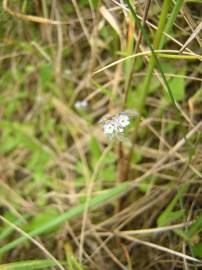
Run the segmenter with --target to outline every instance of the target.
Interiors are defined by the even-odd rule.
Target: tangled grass
[[[202,225],[201,202],[202,156],[202,109],[201,20],[202,2],[198,0],[133,1],[127,0],[38,0],[34,1],[3,0],[0,9],[0,70],[0,157],[1,161],[0,172],[0,270],[51,269],[87,270],[140,269],[201,269],[202,247],[201,237]],[[134,119],[124,119],[124,133],[120,140],[117,135],[113,140],[108,140],[99,124],[100,118],[109,123],[114,115],[133,110],[139,112]],[[105,133],[114,132],[113,126],[105,128]]]

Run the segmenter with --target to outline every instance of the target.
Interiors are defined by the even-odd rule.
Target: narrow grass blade
[[[28,261],[16,262],[0,265],[0,270],[26,270],[43,269],[47,269],[47,268],[55,266],[55,263],[51,260],[31,260],[33,261]]]
[[[164,32],[168,34],[171,30],[173,25],[180,10],[184,2],[184,0],[177,0],[175,5],[174,6],[171,14],[169,18],[165,27],[165,28]],[[167,37],[164,35],[163,35],[160,42],[159,49],[162,49],[166,41]]]
[[[182,196],[188,190],[189,184],[186,183],[180,187],[177,193],[170,203],[163,212],[162,212],[157,221],[158,226],[164,226],[170,224],[170,223],[175,221],[184,215],[184,209],[174,211],[174,209]]]

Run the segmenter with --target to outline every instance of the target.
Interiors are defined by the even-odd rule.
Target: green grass
[[[50,260],[35,260],[31,261],[17,262],[11,263],[0,265],[0,269],[3,270],[26,270],[43,269],[47,269],[56,265]]]
[[[151,269],[199,269],[202,245],[200,236],[202,228],[200,199],[202,174],[201,151],[202,126],[201,121],[201,63],[200,32],[182,53],[178,52],[200,22],[201,1],[142,1],[138,3],[131,1],[74,0],[67,3],[63,1],[15,1],[3,1],[8,9],[4,10],[1,2],[0,13],[1,18],[0,31],[0,182],[0,269],[79,269],[146,269],[149,265]],[[110,141],[105,137],[99,119],[106,114],[115,114],[128,108],[137,110],[140,116],[132,121],[127,129],[125,142],[120,143],[117,139]],[[153,238],[152,234],[138,235],[139,244],[131,246],[131,236],[128,232],[155,228],[159,233]],[[88,100],[87,109],[76,109],[74,105],[78,100]],[[49,25],[41,18],[48,18]],[[177,230],[175,224],[182,224]],[[170,229],[160,231],[165,226]],[[61,20],[62,24],[54,23]]]

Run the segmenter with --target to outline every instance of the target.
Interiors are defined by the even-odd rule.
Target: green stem
[[[134,146],[136,140],[137,134],[138,129],[141,117],[142,114],[145,107],[145,101],[147,96],[151,81],[155,64],[158,61],[156,56],[154,52],[154,50],[159,48],[160,42],[163,34],[163,30],[164,30],[167,18],[167,16],[171,2],[171,0],[165,0],[163,3],[162,11],[160,17],[158,26],[154,39],[153,43],[153,47],[152,47],[143,27],[142,27],[132,6],[129,0],[126,0],[127,3],[140,28],[141,28],[143,35],[149,46],[152,52],[152,55],[150,59],[148,67],[146,72],[146,76],[144,80],[143,87],[141,94],[138,111],[139,112],[139,116],[136,121],[135,126],[133,137],[133,145],[129,153],[128,160],[126,168],[126,174],[128,174]]]
[[[184,2],[184,0],[177,0],[175,5],[174,6],[174,7],[171,14],[165,27],[164,33],[169,33],[171,30],[173,25],[180,10]],[[167,39],[168,38],[164,35],[163,35],[161,40],[160,42],[159,49],[162,49]]]
[[[165,0],[164,2],[163,0],[163,5],[162,10],[159,21],[158,27],[154,38],[153,47],[154,49],[158,49],[159,47],[160,42],[162,37],[165,26],[166,20],[167,20],[167,16],[169,9],[171,1],[172,0]]]
[[[128,76],[126,77],[125,84],[125,94],[123,102],[123,109],[125,106],[127,101],[129,90],[130,92],[132,76],[134,63],[135,61],[133,58],[130,62],[130,70]],[[142,22],[143,28],[145,24],[145,23],[148,13],[151,2],[151,0],[147,0],[145,4],[144,13]],[[136,42],[134,52],[136,53],[138,51],[140,44],[142,36],[141,30],[139,30],[138,36]]]

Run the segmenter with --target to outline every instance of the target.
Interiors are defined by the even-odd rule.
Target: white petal
[[[103,126],[104,132],[104,133],[108,134],[112,134],[114,131],[114,126],[110,123],[108,123]]]

